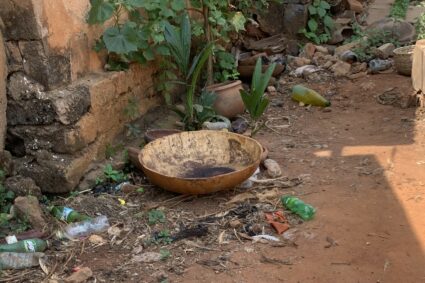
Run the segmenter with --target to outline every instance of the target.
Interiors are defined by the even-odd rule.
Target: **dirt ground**
[[[119,231],[116,235],[109,233],[100,234],[106,243],[92,243],[88,239],[79,242],[55,243],[49,254],[49,278],[66,276],[78,267],[89,267],[94,272],[92,282],[418,282],[425,281],[425,220],[422,216],[425,208],[425,115],[420,109],[378,104],[376,96],[395,86],[403,96],[411,93],[410,78],[392,74],[380,74],[354,80],[331,80],[321,83],[305,84],[326,95],[333,104],[328,110],[302,107],[288,99],[289,88],[294,82],[288,81],[282,92],[272,97],[272,103],[268,110],[269,128],[262,131],[255,137],[270,149],[269,157],[279,162],[285,176],[297,181],[256,186],[248,190],[254,194],[269,192],[273,197],[265,201],[254,199],[246,200],[243,205],[226,203],[233,197],[247,190],[239,189],[212,195],[193,197],[175,195],[145,184],[143,194],[93,196],[87,193],[61,202],[92,215],[96,213],[106,214]],[[282,236],[277,235],[264,220],[263,211],[282,208],[278,197],[292,193],[318,209],[314,220],[303,222],[287,213],[292,228]],[[208,228],[208,233],[199,237],[177,240],[172,243],[158,241],[146,244],[151,235],[167,229],[171,234],[200,223]],[[259,226],[269,234],[279,237],[281,242],[254,242],[242,237],[246,224]],[[170,256],[162,261],[150,263],[138,262],[137,254],[164,249],[170,252]],[[152,207],[163,210],[167,220],[163,223],[151,225],[146,224],[146,214]],[[33,282],[40,282],[46,276],[40,270],[29,273]],[[118,197],[126,200],[126,205],[119,205]],[[23,282],[19,275],[12,282]],[[240,212],[244,206],[248,206],[248,212]],[[236,220],[244,227],[231,224]],[[144,177],[136,176],[141,183]]]

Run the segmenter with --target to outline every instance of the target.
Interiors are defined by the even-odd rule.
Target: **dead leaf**
[[[274,189],[262,192],[257,192],[255,196],[257,197],[260,202],[268,202],[269,199],[273,199],[279,197],[280,195],[280,194],[277,188],[274,188]]]
[[[40,257],[39,259],[39,263],[40,267],[45,274],[48,275],[50,273],[46,263],[46,260]]]
[[[106,242],[101,236],[97,235],[91,235],[88,239],[90,243],[91,243],[95,245],[102,245],[106,243]]]
[[[90,268],[86,267],[80,269],[68,277],[64,279],[65,282],[70,283],[80,283],[84,282],[88,279],[93,276],[92,270]]]
[[[243,193],[242,193],[235,196],[230,200],[226,203],[227,205],[232,204],[243,202],[245,202],[251,199],[256,199],[256,196],[254,194],[247,192]]]
[[[108,229],[108,233],[110,236],[117,237],[121,234],[121,229],[116,226],[112,226]]]
[[[220,245],[223,244],[227,244],[230,242],[226,241],[225,240],[225,233],[226,231],[225,230],[221,232],[218,237],[218,241]]]

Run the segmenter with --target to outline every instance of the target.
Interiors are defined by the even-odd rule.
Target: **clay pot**
[[[245,107],[240,94],[240,90],[243,89],[242,84],[240,80],[232,81],[211,85],[206,88],[209,91],[217,93],[217,98],[214,104],[214,108],[217,113],[218,114],[228,118],[232,118],[240,114],[243,114],[245,110]]]
[[[239,65],[237,69],[240,75],[240,77],[245,78],[251,78],[253,75],[255,67],[255,65]],[[282,64],[276,63],[276,66],[274,70],[272,75],[273,77],[277,77],[280,74],[285,70],[285,66]],[[268,65],[264,65],[263,64],[262,69],[263,74],[267,69],[270,66]]]

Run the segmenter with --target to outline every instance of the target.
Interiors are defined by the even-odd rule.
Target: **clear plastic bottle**
[[[8,244],[0,245],[0,252],[12,252],[25,253],[41,252],[47,249],[48,245],[48,242],[44,240],[40,239],[28,239],[26,240],[19,241],[17,242],[12,244]]]
[[[280,199],[285,207],[294,213],[298,215],[304,220],[309,220],[313,218],[315,214],[316,210],[313,206],[310,205],[305,203],[301,200],[295,197],[289,196],[285,196]]]
[[[23,253],[7,252],[4,252],[0,253],[0,270],[11,269],[21,269],[33,267],[39,265],[39,259],[43,257],[44,253],[37,252],[31,253]]]
[[[110,227],[107,216],[101,216],[97,217],[90,220],[80,222],[76,222],[68,225],[62,231],[58,231],[56,235],[59,239],[66,238],[71,240],[75,240],[80,238],[85,237],[97,232],[102,232],[106,230]]]

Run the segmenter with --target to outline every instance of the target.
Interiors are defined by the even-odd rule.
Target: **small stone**
[[[363,11],[363,7],[362,3],[357,0],[347,0],[348,6],[349,6],[349,10],[353,11],[357,13],[361,13]]]
[[[323,67],[326,69],[328,69],[335,63],[331,61],[327,61],[324,65],[323,63]]]
[[[14,192],[16,196],[25,196],[30,195],[39,197],[43,194],[41,194],[41,190],[36,184],[33,179],[19,175],[18,175],[5,179],[4,185],[6,189]]]
[[[368,66],[366,62],[360,63],[361,62],[357,62],[352,64],[351,73],[355,74],[358,73],[367,71]]]
[[[351,69],[351,65],[348,63],[341,61],[339,61],[333,65],[330,69],[334,74],[334,75],[338,77],[342,76],[346,76],[350,73]]]
[[[320,52],[324,54],[329,54],[329,50],[325,47],[323,46],[317,45],[315,46],[316,52]]]
[[[272,178],[275,178],[281,176],[282,174],[279,164],[274,160],[270,159],[266,159],[264,162],[264,166],[265,166],[267,170],[267,174]]]
[[[315,45],[311,43],[307,43],[304,47],[304,48],[302,52],[300,55],[300,57],[303,57],[308,59],[312,59],[316,51],[316,47]]]
[[[162,255],[160,253],[154,252],[147,252],[140,255],[137,255],[133,256],[132,261],[135,262],[151,263],[160,261],[162,259]]]
[[[106,242],[101,236],[97,235],[91,235],[88,239],[90,243],[94,244],[95,245],[100,245],[105,243]]]
[[[361,46],[361,42],[360,40],[358,41],[354,41],[350,43],[340,46],[335,49],[335,55],[338,56],[344,52],[345,51],[352,50],[356,49],[360,44]]]
[[[382,45],[376,49],[376,54],[379,58],[383,59],[387,59],[389,57],[393,55],[393,52],[395,48],[395,45],[392,43],[387,43]]]
[[[236,133],[241,134],[245,133],[248,128],[248,123],[245,119],[241,118],[237,118],[237,119],[233,121],[231,125],[232,131]]]
[[[311,60],[306,58],[300,57],[295,57],[291,63],[291,66],[296,67],[294,68],[300,67],[311,64]]]
[[[276,94],[277,91],[275,87],[273,86],[268,86],[267,88],[267,92],[271,94],[272,95]]]
[[[24,220],[28,220],[32,227],[37,230],[43,230],[47,225],[47,224],[43,217],[42,211],[39,205],[39,202],[37,198],[33,196],[28,196],[24,197],[20,196],[15,199],[14,204],[14,208],[18,217]]]
[[[268,86],[275,86],[277,81],[275,77],[272,76],[269,81],[268,84]]]
[[[88,279],[93,276],[93,273],[91,269],[87,267],[84,267],[75,272],[71,275],[63,280],[68,283],[80,283],[84,282]]]

